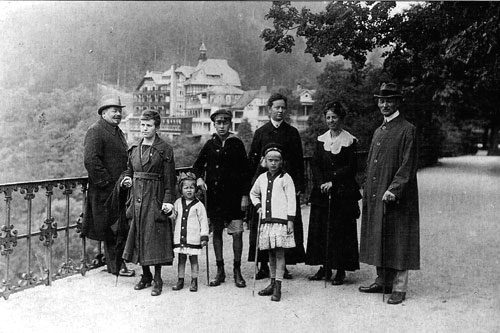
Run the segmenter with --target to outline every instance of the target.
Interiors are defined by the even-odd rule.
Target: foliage
[[[201,149],[203,145],[198,139],[186,136],[187,135],[176,136],[172,141],[172,139],[164,138],[172,147],[174,152],[174,159],[176,168],[181,167],[189,167],[193,165],[196,160]]]
[[[366,63],[366,53],[377,47],[385,48],[384,71],[389,79],[397,81],[405,86],[405,103],[409,116],[417,120],[421,135],[432,134],[435,138],[439,136],[434,120],[446,112],[455,115],[448,120],[458,124],[461,119],[485,119],[491,129],[490,154],[496,153],[498,140],[497,136],[500,125],[500,114],[498,110],[500,96],[498,92],[500,72],[499,68],[500,48],[497,38],[500,27],[500,4],[493,2],[431,2],[412,6],[409,10],[390,16],[390,11],[395,5],[390,2],[371,2],[364,6],[356,2],[333,2],[327,5],[325,10],[315,14],[304,8],[299,12],[287,2],[274,2],[266,17],[273,20],[273,29],[266,29],[261,36],[266,43],[266,49],[273,49],[277,52],[290,52],[296,41],[290,33],[295,30],[297,36],[306,39],[305,52],[310,54],[317,60],[329,54],[343,56],[351,62],[356,78]],[[433,140],[423,148],[431,149]],[[435,151],[429,151],[433,156]]]
[[[312,81],[323,67],[302,54],[272,55],[265,52],[258,34],[269,25],[263,18],[269,4],[264,2],[172,2],[98,2],[63,2],[56,5],[47,2],[15,3],[4,5],[10,12],[0,22],[2,49],[0,56],[3,71],[0,75],[0,87],[26,87],[35,92],[43,91],[49,92],[56,88],[67,90],[81,84],[94,84],[98,82],[117,84],[132,91],[148,70],[165,71],[173,64],[197,65],[201,41],[206,44],[208,57],[228,59],[229,65],[238,72],[245,89],[257,88],[263,85],[293,85],[297,78],[297,69]]]
[[[253,133],[251,127],[251,125],[246,117],[241,122],[238,128],[237,136],[241,139],[244,144],[247,153],[249,152],[251,144],[253,137]]]
[[[0,110],[3,121],[3,129],[0,134],[0,139],[2,143],[1,152],[4,157],[0,162],[2,172],[0,181],[22,181],[85,175],[83,164],[83,141],[86,130],[92,121],[97,118],[95,102],[96,98],[91,90],[82,85],[68,91],[56,90],[50,93],[30,94],[26,89],[14,90],[1,90],[0,94],[3,104]]]

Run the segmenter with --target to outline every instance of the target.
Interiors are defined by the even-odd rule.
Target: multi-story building
[[[161,130],[170,135],[177,135],[182,133],[198,135],[206,135],[214,131],[209,115],[216,109],[233,105],[243,94],[239,74],[231,68],[226,59],[207,59],[207,49],[202,42],[197,66],[172,66],[166,72],[148,71],[138,85],[134,94],[133,115],[127,116],[127,131],[131,133],[132,137],[139,133],[138,118],[142,110],[151,109],[157,110],[162,115],[162,122],[168,122],[166,130]],[[188,131],[188,124],[192,124]]]
[[[316,92],[316,90],[307,89],[303,89],[299,83],[296,90],[292,92],[293,97],[299,99],[300,107],[298,110],[294,110],[294,115],[290,116],[294,124],[299,131],[305,130],[308,126],[307,122],[310,112],[315,101],[313,97]]]

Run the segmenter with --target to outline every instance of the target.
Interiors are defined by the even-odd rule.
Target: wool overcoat
[[[122,178],[126,176],[133,178],[133,184],[127,204],[127,216],[130,220],[130,227],[123,255],[125,260],[144,265],[171,264],[173,260],[173,230],[171,220],[161,212],[162,203],[174,203],[176,190],[176,179],[174,157],[172,147],[156,135],[153,145],[148,148],[142,145],[142,141],[132,145],[129,150],[128,169],[123,173]]]
[[[88,128],[84,141],[84,165],[88,173],[89,181],[89,185],[87,195],[87,200],[83,220],[82,235],[90,239],[102,241],[107,240],[114,237],[109,227],[117,221],[109,221],[107,212],[105,208],[105,204],[113,191],[115,183],[119,179],[120,175],[127,167],[127,144],[123,134],[119,127],[111,125],[101,118]]]
[[[290,175],[294,183],[295,189],[303,193],[305,189],[304,174],[304,159],[301,139],[297,129],[284,121],[277,129],[270,121],[255,131],[249,154],[250,169],[253,174],[252,185],[258,176],[267,170],[260,165],[262,150],[267,144],[274,143],[280,144],[283,148],[284,157],[284,168]],[[294,223],[294,232],[296,247],[286,250],[286,264],[294,264],[304,262],[305,252],[303,242],[303,224],[301,216],[300,203],[299,197],[296,197],[296,204],[297,208]],[[249,240],[249,250],[248,261],[254,261],[257,232],[258,217],[253,206],[249,208],[249,225],[250,229]],[[258,258],[258,262],[267,262],[268,260],[266,252],[259,251]]]
[[[328,268],[352,271],[359,269],[359,259],[356,221],[360,214],[358,202],[361,198],[359,187],[355,179],[357,170],[356,141],[354,140],[351,145],[342,147],[338,155],[324,149],[324,142],[317,141],[311,164],[313,179],[313,187],[310,198],[311,209],[308,232],[308,239],[305,264],[310,265],[324,265],[326,261],[326,249],[328,243]],[[329,195],[321,192],[320,186],[328,181],[333,183],[330,200]]]
[[[248,161],[244,145],[242,141],[235,136],[231,135],[226,139],[223,146],[222,141],[218,135],[214,134],[211,139],[206,142],[193,166],[193,171],[197,178],[205,176],[205,180],[207,187],[207,213],[212,223],[217,222],[225,222],[233,220],[242,219],[244,214],[241,209],[241,202],[242,196],[248,196],[250,188],[250,175]]]
[[[364,186],[360,247],[360,261],[374,266],[392,268],[398,270],[416,270],[420,268],[419,229],[419,214],[417,176],[417,149],[416,128],[400,115],[388,123],[377,128],[373,136],[367,162],[366,182]],[[387,189],[397,197],[397,202],[388,204],[385,219],[383,217],[383,194]]]

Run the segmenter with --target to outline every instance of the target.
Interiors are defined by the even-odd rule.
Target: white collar
[[[275,119],[270,118],[272,119],[270,119],[272,124],[275,128],[279,128],[279,127],[283,122],[283,120],[279,121],[280,122],[273,120]]]
[[[387,123],[394,119],[398,116],[400,115],[399,111],[397,111],[395,112],[391,115],[388,117],[384,117],[385,122]]]
[[[324,146],[325,151],[329,151],[334,154],[338,154],[342,147],[348,147],[354,143],[358,139],[348,132],[342,129],[338,136],[332,138],[330,130],[319,136],[317,140],[324,143],[323,148]]]

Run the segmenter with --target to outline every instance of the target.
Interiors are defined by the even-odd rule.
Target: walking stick
[[[208,287],[210,282],[209,265],[209,257],[208,242],[205,249],[206,254],[206,258],[207,276],[207,285]],[[204,198],[204,201],[205,209],[207,209],[207,191],[205,190],[203,194]]]
[[[329,251],[329,244],[331,217],[331,193],[329,190],[328,195],[328,200],[327,221],[327,229],[326,238],[327,236],[326,242],[326,246],[325,263],[324,267],[325,273],[325,289],[327,285],[328,261]]]
[[[383,276],[383,287],[382,285],[383,293],[383,302],[385,303],[386,280],[386,270],[384,261],[385,243],[385,229],[387,204],[386,201],[383,201],[383,213],[381,229],[382,250],[381,257],[381,261]]]
[[[261,217],[259,213],[258,220],[257,231],[257,235],[255,251],[255,263],[253,279],[253,286],[252,295],[253,297],[255,292],[256,276],[258,267],[258,263],[257,256],[258,258],[259,239],[260,228],[261,222]]]

